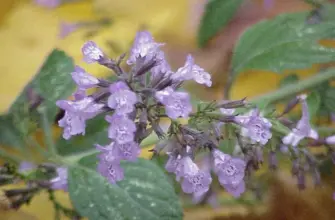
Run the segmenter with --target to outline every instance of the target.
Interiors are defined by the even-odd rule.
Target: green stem
[[[315,75],[307,79],[299,81],[299,82],[292,85],[287,86],[272,92],[256,97],[251,100],[252,103],[257,104],[258,104],[262,102],[267,102],[272,103],[277,102],[283,99],[312,88],[322,83],[335,78],[335,69],[330,69]]]
[[[49,151],[51,155],[57,155],[57,150],[53,140],[52,135],[51,126],[48,120],[47,115],[45,109],[41,109],[39,112],[41,113],[42,123],[42,127],[44,135],[44,139],[48,148]]]

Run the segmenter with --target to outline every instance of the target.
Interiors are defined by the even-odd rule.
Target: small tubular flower
[[[282,142],[286,145],[288,145],[297,146],[300,141],[306,137],[313,138],[311,139],[315,139],[319,138],[317,132],[313,129],[312,128],[309,121],[310,119],[307,102],[306,101],[306,95],[301,95],[303,96],[299,96],[302,106],[302,115],[301,119],[300,119],[297,124],[295,129],[294,127],[291,132],[282,139]]]
[[[67,191],[68,189],[67,179],[68,175],[68,169],[65,167],[58,167],[56,170],[57,174],[58,175],[54,178],[50,180],[51,188],[55,190],[62,190]]]
[[[135,93],[127,89],[123,89],[123,90],[116,91],[112,94],[110,96],[108,99],[108,105],[110,108],[115,109],[116,114],[123,115],[130,113],[135,110],[135,104],[138,102],[137,97]]]
[[[197,83],[207,85],[205,86],[210,87],[212,84],[211,77],[209,73],[205,72],[204,69],[194,63],[194,58],[190,55],[188,55],[185,63],[183,67],[181,67],[173,74],[170,75],[171,79],[175,82],[181,82],[186,80],[190,80],[192,79],[196,81]]]
[[[134,122],[128,118],[124,116],[116,115],[116,114],[112,116],[107,115],[105,118],[110,124],[108,131],[108,137],[116,141],[116,143],[121,144],[123,144],[134,141],[134,133],[136,130],[136,126]]]
[[[138,62],[145,63],[153,59],[160,58],[159,55],[159,48],[165,44],[155,42],[152,36],[149,32],[145,31],[140,31],[142,32],[138,32],[136,36],[132,47],[130,53],[130,55],[127,61],[127,64],[130,65],[136,64]]]
[[[235,121],[242,126],[241,133],[242,136],[248,137],[250,138],[252,142],[256,142],[265,145],[272,136],[270,129],[272,125],[266,118],[262,117],[259,115],[259,111],[256,109],[252,111],[250,116],[237,116],[235,117]]]
[[[71,136],[79,134],[85,134],[86,120],[90,119],[94,117],[99,114],[104,106],[103,104],[99,104],[94,102],[93,98],[86,97],[80,100],[74,101],[60,100],[56,102],[57,106],[64,110],[65,110],[65,114],[63,118],[58,122],[59,126],[64,128],[63,135],[64,139],[69,139]]]
[[[89,41],[85,43],[82,48],[82,53],[84,57],[83,60],[87,63],[89,64],[101,61],[104,57],[104,54],[102,50],[98,47],[96,43],[92,41]]]
[[[78,66],[76,66],[74,72],[71,73],[72,77],[72,78],[79,88],[86,89],[92,88],[96,86],[99,82],[99,80],[95,77],[89,74],[82,68]]]

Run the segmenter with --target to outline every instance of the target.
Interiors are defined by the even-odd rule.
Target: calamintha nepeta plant
[[[77,89],[73,96],[73,100],[58,100],[56,105],[65,110],[65,115],[59,122],[59,126],[63,128],[63,138],[68,139],[74,135],[85,134],[86,121],[101,114],[105,114],[105,120],[109,123],[108,134],[111,143],[106,146],[100,146],[98,142],[95,147],[99,152],[97,170],[103,176],[113,185],[124,178],[124,174],[120,161],[124,160],[131,162],[136,160],[140,153],[140,143],[153,132],[159,137],[159,141],[152,150],[155,157],[164,153],[169,156],[164,169],[175,174],[177,181],[181,182],[182,190],[186,193],[201,197],[210,190],[213,174],[217,176],[221,185],[233,196],[238,197],[245,191],[248,179],[253,172],[263,160],[263,151],[266,147],[269,151],[269,160],[272,168],[277,167],[276,152],[281,149],[289,149],[289,153],[293,160],[294,173],[297,177],[299,186],[303,187],[305,172],[311,172],[318,184],[319,175],[316,160],[307,150],[299,145],[308,138],[315,139],[319,143],[334,144],[334,136],[323,139],[319,139],[317,132],[310,126],[306,95],[297,96],[288,106],[284,113],[289,112],[295,105],[302,103],[302,118],[292,130],[282,125],[280,121],[285,121],[281,115],[265,114],[244,99],[233,101],[226,100],[206,102],[198,104],[196,109],[192,106],[190,94],[180,88],[185,81],[192,80],[203,86],[211,87],[212,83],[210,74],[194,63],[192,56],[188,54],[184,65],[175,71],[171,69],[161,49],[165,44],[156,42],[148,31],[142,31],[137,33],[127,60],[129,71],[125,71],[120,65],[125,56],[124,54],[117,60],[110,59],[92,40],[85,43],[82,49],[85,62],[100,64],[114,71],[117,76],[117,80],[112,82],[104,79],[99,79],[86,72],[81,67],[77,66],[72,74],[72,78],[77,85]],[[223,141],[228,139],[233,140],[236,149],[240,149],[242,154],[238,157],[222,151],[220,147]],[[54,180],[53,185],[66,187],[63,181],[66,177],[66,171],[59,170],[59,179]],[[162,129],[163,119],[168,119],[169,129]],[[200,167],[195,161],[198,157],[206,158]],[[98,88],[93,94],[87,96],[86,89]],[[187,122],[178,120],[182,118],[189,120]],[[308,170],[304,164],[310,165]]]

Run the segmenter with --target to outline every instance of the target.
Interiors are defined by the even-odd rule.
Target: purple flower
[[[192,79],[196,81],[197,83],[207,85],[205,86],[210,87],[212,84],[211,77],[209,73],[205,72],[204,69],[194,64],[194,60],[192,56],[188,55],[185,63],[184,66],[178,69],[177,72],[171,75],[171,79],[176,82],[181,82],[186,80],[190,80]]]
[[[58,7],[61,3],[61,0],[34,0],[35,4],[45,7],[50,8],[54,8]]]
[[[84,89],[88,89],[96,86],[99,82],[99,80],[95,77],[89,74],[82,68],[78,66],[76,66],[74,72],[70,73],[72,74],[72,78],[78,86],[80,88]]]
[[[186,59],[186,61],[183,67],[180,67],[175,73],[171,75],[171,79],[174,81],[180,82],[182,81],[189,80],[193,79],[193,75],[192,71],[194,64],[194,60],[192,56],[190,55],[188,55]]]
[[[110,162],[116,160],[120,160],[135,161],[139,155],[140,153],[140,149],[139,145],[135,142],[129,142],[124,144],[120,144],[113,142],[105,147],[104,147],[97,145],[97,149],[98,149],[102,152],[99,156],[99,158]]]
[[[76,101],[77,100],[81,100],[85,98],[86,96],[86,89],[85,89],[78,87],[77,89],[73,94],[73,95]]]
[[[60,100],[56,102],[56,105],[64,110],[65,110],[65,114],[63,118],[58,122],[59,126],[64,128],[63,135],[64,139],[69,139],[71,136],[79,134],[85,134],[86,120],[90,119],[94,117],[101,112],[101,111],[104,106],[105,105],[101,104],[95,103],[93,98],[87,97],[77,101]]]
[[[116,114],[112,116],[106,116],[106,118],[105,118],[110,124],[108,131],[108,137],[114,140],[119,144],[123,144],[134,141],[134,133],[136,130],[136,126],[134,122],[128,118],[124,116],[116,115]]]
[[[151,80],[158,79],[156,78],[161,78],[165,76],[166,77],[170,75],[171,71],[170,65],[168,63],[165,59],[165,56],[163,52],[161,50],[157,55],[157,59],[159,60],[158,64],[151,69]]]
[[[309,120],[311,120],[310,119],[307,102],[306,101],[306,95],[302,95],[298,97],[302,103],[302,116],[300,120],[298,122],[296,128],[292,129],[292,131],[282,139],[282,142],[286,145],[288,145],[297,146],[298,144],[303,138],[308,137],[315,139],[319,138],[318,137],[318,135],[315,130],[311,128]]]
[[[169,158],[165,166],[165,168],[168,172],[173,173],[175,173],[179,164],[180,163],[182,158],[181,155],[176,155],[172,153],[169,153]]]
[[[194,65],[192,70],[193,74],[193,79],[199,84],[206,85],[207,87],[211,87],[212,83],[211,79],[211,75],[202,68],[197,65]]]
[[[95,145],[96,149],[100,151],[100,154],[98,156],[99,160],[101,160],[107,163],[115,161],[120,161],[120,158],[115,153],[113,149],[114,149],[115,142],[113,142],[106,146],[102,146],[97,144]]]
[[[331,136],[330,136],[325,139],[325,140],[328,145],[335,145],[335,135]]]
[[[165,103],[166,98],[170,96],[174,91],[172,87],[166,87],[164,90],[158,91],[155,93],[155,97],[159,102],[164,103]]]
[[[73,23],[61,22],[60,26],[60,30],[59,37],[60,38],[62,39],[67,37],[69,35],[75,31],[79,28],[79,24],[77,23]]]
[[[166,110],[166,114],[172,119],[176,119],[179,117],[186,118],[192,111],[192,106],[190,100],[189,94],[185,92],[172,92],[168,95],[167,95],[169,91],[164,90],[167,91],[166,95],[156,93],[156,97],[157,97],[162,100],[162,102],[165,106]]]
[[[242,136],[249,137],[253,142],[257,142],[263,145],[265,145],[272,136],[270,129],[272,125],[267,119],[260,116],[259,115],[259,111],[257,110],[253,110],[250,116],[237,116],[235,119],[236,122],[242,126],[241,133]]]
[[[223,185],[223,186],[227,192],[236,198],[240,197],[243,192],[244,194],[245,188],[245,183],[246,182],[242,181],[241,182],[235,185],[233,184],[227,184]]]
[[[185,193],[203,193],[207,192],[212,181],[212,179],[209,172],[205,172],[198,169],[199,170],[193,170],[186,174],[182,183],[182,188]]]
[[[118,91],[123,90],[129,90],[129,88],[125,82],[121,81],[118,81],[114,83],[109,86],[109,90],[112,94]]]
[[[36,168],[37,166],[34,164],[30,162],[26,161],[22,161],[19,166],[18,171],[21,172],[25,172],[30,171]]]
[[[85,43],[82,48],[82,52],[84,57],[83,59],[85,62],[91,64],[89,63],[99,62],[104,56],[104,54],[102,50],[92,41],[89,41]]]
[[[124,175],[122,167],[120,166],[120,162],[117,160],[112,161],[108,161],[100,160],[97,167],[97,171],[103,176],[112,184],[116,183],[118,181],[122,180],[124,177]]]
[[[219,181],[222,186],[227,185],[236,185],[240,183],[243,179],[245,174],[245,169],[246,165],[245,161],[239,158],[233,158],[229,155],[223,153],[218,150],[214,150],[212,153],[213,157],[214,170],[217,175],[218,175]]]
[[[57,174],[58,175],[54,178],[50,180],[51,188],[55,190],[62,190],[67,191],[68,189],[67,183],[68,171],[66,167],[58,167],[56,170]]]
[[[127,61],[128,66],[129,65],[136,64],[137,62],[138,61],[142,61],[144,63],[153,59],[156,59],[156,55],[158,58],[159,48],[165,44],[155,42],[151,34],[147,31],[142,31],[137,33],[132,47],[130,53],[130,55]]]
[[[110,108],[115,109],[115,112],[120,115],[124,115],[133,112],[135,108],[135,104],[138,102],[137,97],[135,93],[127,89],[123,89],[125,90],[120,90],[113,93],[108,99],[108,105]]]

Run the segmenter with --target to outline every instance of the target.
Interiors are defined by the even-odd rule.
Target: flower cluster
[[[112,184],[125,178],[120,161],[135,162],[139,155],[141,142],[153,132],[159,137],[159,141],[152,150],[155,156],[165,153],[169,156],[164,169],[176,175],[176,180],[180,182],[182,190],[186,193],[193,194],[195,198],[207,198],[206,193],[213,194],[212,181],[215,175],[218,179],[220,184],[233,196],[238,197],[244,192],[247,186],[249,174],[263,162],[263,149],[268,146],[270,168],[275,169],[277,165],[276,154],[277,150],[288,148],[304,154],[311,167],[316,164],[314,158],[306,151],[300,151],[298,146],[305,137],[318,139],[318,134],[310,127],[306,96],[298,96],[294,103],[302,102],[303,110],[302,118],[290,133],[275,133],[271,119],[279,120],[279,116],[266,116],[244,99],[233,101],[224,100],[219,102],[199,103],[196,112],[192,105],[189,94],[180,88],[187,81],[192,80],[203,86],[210,87],[212,83],[210,74],[196,64],[192,56],[188,54],[184,65],[175,71],[169,65],[162,50],[164,44],[156,42],[148,31],[140,31],[136,36],[127,60],[127,72],[121,66],[124,55],[117,59],[110,59],[102,49],[95,43],[91,41],[86,42],[82,48],[83,59],[87,64],[96,63],[112,70],[117,76],[117,80],[112,82],[107,80],[94,77],[81,68],[77,66],[71,75],[78,88],[73,95],[73,100],[60,100],[56,104],[65,111],[65,115],[59,122],[59,126],[64,128],[63,137],[68,140],[72,136],[85,133],[86,121],[102,114],[109,125],[108,132],[110,143],[104,147],[96,143],[96,148],[99,152],[97,170],[103,176]],[[231,156],[221,146],[224,141],[234,141],[241,154],[235,152]],[[206,166],[198,166],[199,152],[206,157]],[[170,119],[169,127],[166,132],[161,127],[163,118]],[[334,142],[334,137],[328,137],[324,141],[330,144]],[[178,122],[180,118],[188,119],[188,124]],[[93,88],[97,90],[92,94],[88,95],[87,90]],[[56,184],[63,186],[63,181]]]

